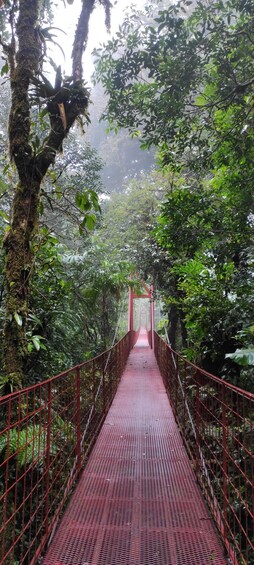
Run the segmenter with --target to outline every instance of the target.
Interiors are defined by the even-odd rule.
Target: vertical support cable
[[[183,374],[183,428],[182,426],[184,436],[184,438],[186,434],[187,418],[187,412],[186,407],[187,403],[186,388],[186,380],[187,374],[186,365],[186,361],[184,361]]]
[[[50,463],[51,441],[51,419],[52,413],[51,415],[52,403],[52,381],[48,381],[48,391],[47,414],[47,425],[46,448],[46,458],[45,487],[46,491],[45,506],[45,533],[47,539],[49,530],[49,514],[50,504],[49,500],[50,480]]]
[[[96,377],[96,371],[95,362],[93,358],[92,363],[92,388],[93,404],[94,408],[93,412],[93,416],[96,417],[97,411],[97,406],[96,404],[97,400],[97,396]]]
[[[150,290],[151,301],[150,305],[151,315],[151,347],[154,351],[154,329],[155,331],[154,324],[154,287],[155,286],[151,285]]]
[[[178,393],[179,381],[178,377],[179,371],[179,359],[180,358],[176,357],[175,365],[174,384],[174,400],[175,412],[177,420],[179,423],[178,404]]]
[[[4,481],[4,486],[5,492],[3,500],[3,513],[2,511],[3,519],[3,523],[5,527],[8,522],[8,513],[7,509],[8,505],[9,480],[9,473],[10,451],[10,442],[11,420],[11,410],[12,402],[10,397],[8,401],[6,428],[7,432],[6,460],[5,475]],[[6,531],[5,528],[1,537],[2,545],[2,557],[4,557],[6,540]]]
[[[76,372],[76,445],[77,467],[77,471],[79,475],[81,468],[81,415],[80,394],[80,367],[77,367]]]
[[[118,378],[119,380],[121,373],[122,375],[122,370],[124,365],[125,359],[125,352],[122,347],[122,342],[120,342],[120,343],[118,346],[117,351],[119,363],[118,370]]]
[[[129,288],[129,300],[128,317],[128,331],[133,332],[133,292],[131,288]]]
[[[105,374],[106,370],[105,365],[103,362],[102,373],[102,379],[103,397],[103,414],[105,417],[106,413],[106,391]]]
[[[227,497],[228,469],[228,465],[227,444],[227,425],[226,402],[226,392],[225,383],[222,383],[222,432],[223,454],[223,508],[224,530],[224,540],[228,539],[227,538],[227,510],[228,506]]]
[[[199,477],[200,467],[200,448],[201,450],[200,443],[200,423],[201,419],[200,406],[200,386],[198,374],[197,370],[195,375],[196,387],[196,400],[195,404],[196,410],[195,424],[196,432],[196,473],[197,477]]]

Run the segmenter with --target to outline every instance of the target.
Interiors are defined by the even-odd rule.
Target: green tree
[[[63,241],[70,247],[72,244],[76,245],[76,236],[73,240],[73,235],[79,230],[80,235],[86,234],[93,229],[100,214],[100,210],[99,197],[103,190],[101,174],[103,164],[96,151],[87,143],[81,138],[77,130],[70,133],[66,141],[64,155],[59,157],[53,169],[50,170],[45,178],[40,206],[40,222],[50,228]]]
[[[147,14],[151,14],[153,7],[148,7],[144,16],[133,13],[131,18],[125,20],[115,38],[107,44],[105,48],[97,52],[97,77],[102,83],[109,98],[105,115],[112,126],[127,127],[133,134],[138,135],[145,146],[155,145],[160,147],[164,157],[164,162],[176,162],[175,155],[180,156],[184,153],[191,161],[206,160],[211,152],[211,135],[216,143],[218,138],[213,118],[216,110],[231,107],[235,104],[239,107],[232,120],[232,132],[244,127],[246,132],[252,124],[252,96],[254,80],[252,31],[253,27],[253,3],[249,1],[229,0],[225,2],[217,2],[209,1],[195,4],[188,0],[161,10],[154,19],[151,25],[147,25]]]
[[[99,353],[103,350],[111,346],[113,340],[118,319],[120,306],[126,294],[132,269],[130,264],[124,260],[107,260],[107,248],[101,242],[99,237],[95,235],[88,237],[76,237],[72,227],[72,231],[68,234],[73,236],[68,248],[66,244],[60,243],[57,237],[42,228],[41,233],[42,240],[36,254],[35,274],[31,284],[31,306],[32,314],[28,315],[27,330],[30,354],[26,367],[26,377],[29,382],[34,382],[34,379],[43,378],[61,371]]]
[[[237,0],[218,2],[208,1],[204,3],[180,2],[158,12],[152,23],[151,19],[152,7],[143,16],[133,13],[130,20],[125,22],[117,35],[98,55],[97,76],[102,82],[109,98],[105,115],[112,127],[127,127],[133,135],[138,135],[144,147],[158,146],[161,167],[172,172],[178,180],[172,187],[163,208],[156,235],[167,259],[168,271],[163,283],[169,310],[171,337],[174,344],[180,324],[182,331],[182,344],[193,351],[201,351],[201,361],[223,374],[225,354],[234,350],[240,335],[248,334],[248,325],[253,314],[251,282],[253,275],[251,244],[253,236],[253,193],[253,90],[254,78],[252,33],[254,13],[252,1],[241,2]],[[150,26],[145,25],[148,14]]]
[[[80,322],[79,310],[75,304],[75,312],[71,311],[72,297],[71,280],[67,275],[64,257],[72,252],[81,244],[85,246],[89,245],[89,233],[99,215],[99,195],[102,190],[102,184],[100,175],[102,164],[96,153],[84,140],[76,127],[76,131],[70,133],[65,143],[65,154],[59,156],[54,167],[46,175],[41,192],[39,226],[33,235],[32,242],[34,254],[33,275],[30,284],[29,310],[26,327],[27,348],[29,354],[24,365],[27,384],[37,379],[59,371],[83,358],[87,342],[85,338],[83,326]],[[16,175],[14,167],[9,165],[6,154],[7,132],[6,118],[9,106],[8,85],[3,83],[0,98],[0,110],[2,129],[1,133],[2,149],[0,175],[1,199],[0,224],[0,239],[1,243],[10,223],[10,207]],[[1,247],[0,314],[0,337],[1,367],[3,363],[2,352],[4,317],[5,313],[4,262],[3,250]],[[68,329],[68,336],[65,330],[59,338],[60,324]],[[1,373],[1,382],[5,386],[9,379]],[[1,390],[8,392],[8,385]],[[75,347],[71,342],[72,337]]]
[[[252,261],[250,250],[253,237],[253,225],[249,211],[252,200],[251,185],[247,189],[244,174],[241,178],[237,171],[237,160],[234,159],[234,169],[220,168],[215,172],[213,178],[198,185],[195,180],[188,177],[189,185],[177,188],[165,199],[155,232],[158,242],[168,254],[168,269],[167,284],[164,288],[165,300],[169,308],[169,335],[173,346],[184,346],[191,357],[203,365],[206,369],[239,380],[239,371],[236,366],[225,361],[225,354],[233,352],[244,327],[250,325],[253,314]],[[251,149],[249,166],[246,170],[248,176],[253,174],[252,155]],[[181,342],[177,341],[180,321],[182,337]],[[230,173],[238,179],[234,184]]]
[[[126,183],[125,191],[120,194],[111,194],[109,200],[104,204],[103,209],[102,222],[98,234],[106,246],[108,255],[113,260],[119,260],[124,259],[133,264],[135,269],[139,276],[145,280],[149,278],[156,282],[161,270],[163,258],[154,237],[151,236],[151,231],[155,224],[156,218],[158,215],[160,206],[168,187],[169,181],[168,177],[158,172],[154,171],[149,174],[141,174],[140,179],[134,179]]]
[[[11,25],[10,40],[2,43],[3,51],[5,55],[10,77],[11,95],[11,106],[9,120],[9,143],[10,157],[15,166],[18,179],[13,198],[11,223],[4,239],[6,287],[6,319],[4,331],[4,351],[5,371],[15,386],[20,386],[24,381],[24,368],[28,353],[26,335],[27,318],[29,313],[30,285],[34,263],[34,253],[32,239],[38,227],[42,182],[50,166],[54,163],[56,156],[71,128],[78,118],[87,115],[89,95],[83,81],[82,55],[87,43],[89,19],[96,4],[95,0],[83,1],[74,38],[72,57],[73,64],[71,77],[62,76],[60,67],[51,62],[55,70],[55,85],[51,84],[45,76],[44,65],[47,58],[47,45],[54,40],[52,29],[43,23],[46,10],[54,7],[52,1],[41,4],[40,0],[20,0],[8,3]],[[110,4],[108,0],[100,0],[106,11],[106,20],[109,25]],[[44,120],[47,126],[44,130],[42,140],[38,133],[38,120]]]

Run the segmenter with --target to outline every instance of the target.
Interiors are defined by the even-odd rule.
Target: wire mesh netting
[[[174,415],[180,429],[204,494],[229,552],[233,563],[243,563],[254,564],[254,411],[254,395],[231,385],[191,364],[171,349],[159,336],[155,333],[155,351],[158,363],[171,403]]]
[[[65,502],[96,437],[112,401],[128,356],[133,337],[129,333],[109,350],[97,357],[48,380],[4,397],[0,398],[1,427],[0,428],[0,564],[34,564],[55,525]]]

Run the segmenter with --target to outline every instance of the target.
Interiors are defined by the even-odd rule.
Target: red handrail
[[[112,401],[132,344],[132,336],[130,332],[113,347],[95,358],[81,364],[45,381],[0,398],[0,563],[6,565],[11,563],[28,564],[35,564],[55,527],[60,513],[73,485],[79,474]]]
[[[175,352],[155,332],[155,354],[170,400],[174,414],[193,464],[204,495],[213,515],[233,564],[243,563],[254,565],[254,395],[234,386],[211,374],[197,367]]]

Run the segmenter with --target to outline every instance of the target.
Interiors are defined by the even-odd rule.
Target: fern
[[[37,425],[33,426],[29,426],[25,429],[21,430],[17,430],[16,428],[11,429],[8,433],[3,434],[0,438],[0,452],[8,452],[9,455],[16,455],[18,464],[20,466],[29,465],[34,462],[37,466],[45,455],[46,447],[46,430]],[[50,455],[56,454],[57,449],[53,442],[50,446]]]

